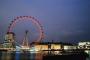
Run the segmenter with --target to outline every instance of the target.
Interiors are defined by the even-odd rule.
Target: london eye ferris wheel
[[[12,31],[16,28],[15,27],[19,22],[24,21],[25,23],[25,21],[29,23],[35,25],[31,27],[35,27],[37,31],[35,32],[38,32],[37,36],[38,34],[37,38],[34,39],[33,42],[40,42],[44,37],[44,32],[43,27],[39,21],[34,17],[30,16],[17,16],[17,17],[12,20],[14,21],[11,21],[10,26],[9,24],[7,32],[14,32]],[[33,32],[31,30],[29,31]],[[24,25],[23,22],[22,24]],[[20,32],[22,29],[20,31],[20,29],[19,27]],[[26,24],[27,24],[27,23],[26,22]],[[17,30],[18,30],[18,29],[17,28]],[[15,32],[15,34],[16,34],[16,33]],[[32,33],[32,34],[33,34],[34,33]]]

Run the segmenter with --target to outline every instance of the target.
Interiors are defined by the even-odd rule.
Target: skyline
[[[18,16],[33,16],[38,20],[39,20],[42,25],[44,29],[45,35],[45,39],[43,40],[48,41],[52,41],[52,40],[56,41],[67,42],[75,43],[79,41],[90,41],[90,23],[89,25],[90,13],[89,0],[67,0],[69,1],[65,0],[43,0],[45,1],[39,0],[38,1],[32,0],[11,0],[13,1],[9,0],[1,0],[0,3],[0,37],[4,36],[6,32],[9,25],[13,19],[14,18]],[[31,30],[32,32],[33,28],[32,25],[31,24],[33,23],[23,22],[19,22],[16,24],[15,31],[17,35],[18,36],[20,36],[17,39],[21,40],[23,36],[20,35],[24,35],[24,31],[27,29]],[[20,27],[22,27],[22,31],[21,32]],[[0,38],[1,39],[0,41],[2,41],[3,38]],[[29,23],[31,26],[28,26]],[[32,35],[34,33],[33,31]],[[20,40],[19,42],[21,42]],[[24,25],[25,24],[27,25]],[[19,32],[21,33],[18,33]]]

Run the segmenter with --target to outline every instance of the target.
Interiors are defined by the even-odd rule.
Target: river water
[[[18,52],[12,52],[0,51],[0,60],[43,60],[43,54],[41,53],[34,53],[26,52],[22,52],[16,51]],[[90,60],[90,56],[89,54],[89,58],[85,59],[87,60]],[[58,60],[58,59],[57,58],[57,60]]]
[[[42,60],[42,54],[40,53],[35,53],[25,52],[21,53],[23,52],[0,52],[0,60]]]

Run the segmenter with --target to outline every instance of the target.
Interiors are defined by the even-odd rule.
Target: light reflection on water
[[[40,53],[35,53],[25,52],[21,53],[23,52],[0,52],[0,60],[42,60],[42,57]]]
[[[1,52],[0,50],[0,60],[43,60],[43,55],[40,53],[36,53],[24,52],[18,52],[20,51],[14,52],[7,52],[5,51]],[[90,60],[90,55],[89,53],[89,58],[85,59],[87,60]]]
[[[90,60],[90,50],[88,54],[89,54],[89,57],[85,60]]]
[[[16,52],[15,54],[15,58],[16,60],[20,60],[20,52]]]

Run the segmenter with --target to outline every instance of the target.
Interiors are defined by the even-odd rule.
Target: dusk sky
[[[14,18],[18,16],[32,16],[36,18],[38,20],[39,20],[42,25],[44,29],[45,35],[45,39],[42,41],[53,41],[51,40],[62,42],[67,42],[76,43],[80,41],[90,41],[90,20],[89,22],[90,18],[90,0],[0,0],[0,41],[2,42],[4,40],[4,36],[7,31],[9,25]],[[27,29],[30,30],[30,33],[29,36],[31,33],[33,38],[35,34],[36,36],[38,32],[34,32],[33,29],[34,28],[37,30],[35,27],[36,26],[33,26],[31,22],[30,23],[27,21],[25,22],[21,21],[17,23],[13,30],[15,32],[18,42],[21,42],[25,33],[23,32]],[[30,38],[29,41],[31,42]],[[31,36],[28,37],[31,38]]]

